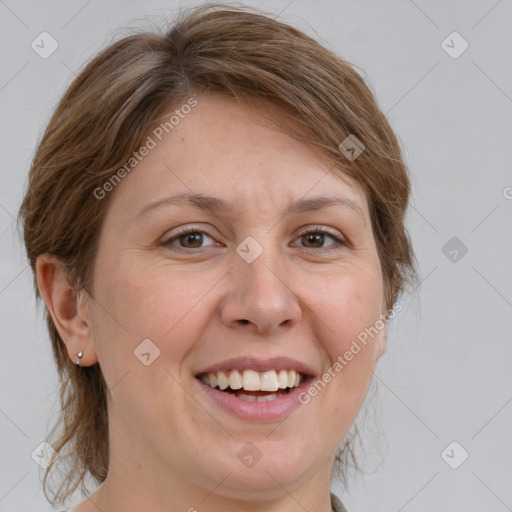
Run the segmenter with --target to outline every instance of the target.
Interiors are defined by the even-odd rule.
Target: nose
[[[220,306],[220,314],[223,322],[227,327],[247,330],[262,335],[276,333],[280,330],[288,329],[297,324],[301,317],[302,312],[298,298],[292,287],[291,277],[282,256],[275,251],[266,250],[250,264],[237,255],[235,263],[228,276],[229,283],[226,294]]]

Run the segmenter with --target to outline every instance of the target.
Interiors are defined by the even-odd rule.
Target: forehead
[[[328,164],[317,151],[291,136],[269,119],[268,113],[274,113],[262,106],[213,95],[200,95],[195,97],[197,106],[175,113],[180,107],[175,107],[161,118],[160,129],[149,134],[151,148],[116,188],[112,208],[120,202],[127,211],[142,207],[147,203],[177,193],[210,195],[229,201],[238,212],[248,211],[265,213],[301,198],[316,196],[341,196],[357,204],[367,214],[366,196],[357,181]]]

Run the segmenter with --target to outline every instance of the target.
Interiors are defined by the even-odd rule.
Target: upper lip
[[[196,376],[205,373],[213,373],[221,371],[234,370],[253,370],[263,372],[274,370],[294,370],[309,376],[315,375],[314,371],[309,365],[291,358],[282,356],[265,359],[261,359],[253,357],[242,357],[225,360],[211,365],[197,372]]]

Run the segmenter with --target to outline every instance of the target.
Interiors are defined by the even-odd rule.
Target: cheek
[[[127,258],[116,265],[102,269],[102,279],[98,276],[97,294],[99,303],[109,306],[98,308],[98,338],[101,344],[116,345],[120,350],[115,353],[104,347],[104,355],[109,359],[123,360],[133,363],[133,353],[142,341],[148,339],[154,343],[169,365],[178,364],[201,335],[215,310],[209,302],[207,295],[223,275],[217,272],[197,272],[191,277],[190,271],[179,268],[172,268],[166,264],[153,265],[149,263],[141,264]]]
[[[139,417],[141,426],[158,425],[167,422],[165,430],[172,429],[175,425],[160,407],[155,408],[153,404],[172,404],[172,415],[185,414],[187,396],[181,384],[180,365],[206,328],[212,306],[204,300],[206,291],[213,287],[218,278],[206,275],[201,279],[190,279],[184,271],[168,269],[163,266],[136,265],[128,260],[109,267],[105,266],[97,276],[97,302],[94,313],[95,337],[99,358],[105,379],[117,406],[114,411],[122,411],[132,422]]]
[[[136,256],[98,267],[97,282],[98,301],[102,306],[99,311],[101,331],[107,334],[107,340],[123,338],[124,349],[128,345],[130,355],[141,341],[149,338],[163,351],[167,352],[172,345],[172,360],[177,361],[183,357],[218,312],[215,302],[215,286],[219,284],[225,272],[220,269],[207,271],[194,271],[161,263],[153,265],[147,262],[140,262]],[[327,353],[332,361],[347,351],[355,339],[376,323],[382,312],[382,282],[379,265],[368,262],[364,265],[346,264],[331,272],[314,272],[302,271],[290,277],[298,301],[303,303],[303,320]],[[371,358],[371,350],[363,350],[357,357],[360,362]]]
[[[328,387],[332,407],[345,414],[351,410],[357,411],[363,400],[371,380],[379,348],[385,339],[385,324],[382,320],[383,306],[383,286],[378,266],[371,270],[359,268],[342,273],[322,281],[322,286],[317,286],[315,294],[309,294],[309,301],[315,317],[319,319],[315,324],[317,329],[316,338],[321,340],[328,357],[324,368],[323,378]],[[319,384],[318,389],[324,389]]]
[[[360,334],[365,332],[378,322],[383,312],[383,290],[382,279],[378,268],[367,269],[358,267],[340,273],[318,281],[315,289],[310,282],[310,290],[316,290],[314,294],[309,294],[310,305],[315,308],[316,315],[322,320],[318,325],[324,325],[326,332],[330,332],[331,336],[323,338],[329,340],[329,351],[332,357],[335,358],[349,348],[352,341],[357,339]]]

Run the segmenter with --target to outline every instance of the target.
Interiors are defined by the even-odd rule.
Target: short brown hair
[[[33,271],[36,297],[41,298],[35,278],[35,264],[37,256],[47,253],[57,256],[73,278],[78,289],[88,290],[92,283],[92,272],[99,236],[109,197],[99,201],[94,194],[139,147],[159,116],[191,94],[203,92],[226,95],[272,105],[300,127],[293,135],[318,150],[339,174],[349,174],[363,186],[368,200],[373,232],[383,273],[386,306],[391,307],[408,282],[414,277],[413,252],[403,223],[410,192],[409,179],[396,136],[361,76],[346,62],[297,29],[251,9],[217,5],[202,6],[183,13],[170,29],[130,35],[110,45],[89,62],[72,83],[59,103],[37,148],[29,174],[29,182],[20,212],[28,258]],[[107,390],[99,365],[78,368],[71,362],[47,308],[46,320],[60,377],[61,416],[52,433],[63,427],[53,444],[66,471],[57,488],[49,492],[48,477],[53,465],[46,471],[44,482],[46,496],[54,503],[64,500],[89,475],[99,484],[106,478],[109,462]],[[349,159],[338,147],[350,135],[363,144],[365,149],[357,159]],[[337,457],[339,466],[345,464],[353,449],[346,441]]]

